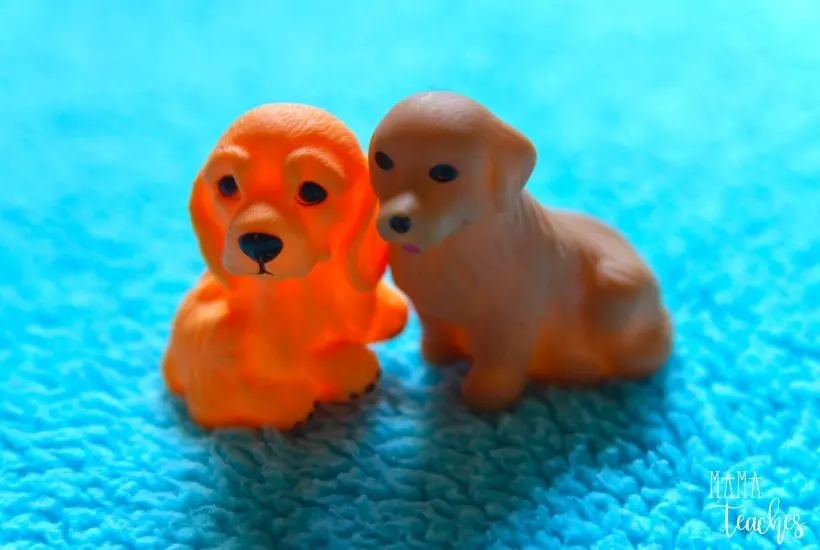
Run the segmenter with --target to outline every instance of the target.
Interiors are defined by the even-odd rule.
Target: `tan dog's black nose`
[[[277,257],[281,252],[283,248],[283,241],[277,236],[264,233],[247,233],[240,236],[238,240],[240,249],[244,254],[257,263],[263,264],[271,261]]]
[[[402,234],[407,233],[410,229],[412,225],[411,219],[409,217],[400,215],[393,215],[389,220],[389,225],[391,229],[397,233]]]

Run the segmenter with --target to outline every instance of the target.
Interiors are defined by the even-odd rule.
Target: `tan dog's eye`
[[[297,193],[297,200],[304,205],[314,205],[322,203],[327,199],[328,195],[327,191],[322,186],[315,182],[307,181],[301,184]]]
[[[434,166],[430,169],[429,176],[434,181],[441,183],[446,183],[455,180],[458,176],[458,172],[455,167],[447,164],[439,164]]]
[[[392,159],[387,155],[381,151],[377,151],[374,156],[375,164],[381,169],[386,171],[391,170],[394,166]]]
[[[223,177],[219,180],[217,184],[220,194],[224,197],[229,198],[234,197],[238,194],[239,190],[237,182],[233,176],[228,175]]]

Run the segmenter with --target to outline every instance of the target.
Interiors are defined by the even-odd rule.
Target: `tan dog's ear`
[[[199,174],[195,180],[189,202],[189,211],[194,231],[197,238],[200,250],[208,270],[224,283],[228,283],[229,273],[223,268],[221,259],[224,245],[224,237],[216,219],[212,201],[202,174]]]
[[[358,181],[354,186],[350,204],[352,213],[348,233],[344,239],[342,245],[347,255],[345,259],[347,275],[352,286],[360,292],[366,292],[372,290],[379,282],[386,270],[388,259],[388,245],[379,235],[376,228],[376,220],[378,208],[378,202],[365,174],[364,181]]]
[[[491,190],[496,209],[500,212],[505,212],[520,194],[531,176],[536,164],[537,156],[534,146],[527,137],[503,121],[493,116],[487,129],[487,137],[489,150],[490,172],[490,182]]]

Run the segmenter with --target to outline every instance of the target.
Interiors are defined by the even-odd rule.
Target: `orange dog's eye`
[[[304,205],[315,205],[323,202],[327,199],[328,195],[327,191],[322,186],[315,182],[309,181],[301,183],[297,193],[297,200]]]
[[[441,183],[449,182],[455,180],[458,176],[458,172],[455,167],[447,164],[439,164],[434,166],[430,169],[429,176],[434,181]]]
[[[391,170],[394,166],[392,159],[387,155],[381,151],[377,151],[374,156],[375,164],[381,169],[386,171]]]
[[[237,182],[233,176],[228,175],[223,177],[218,181],[217,185],[221,195],[227,198],[233,197],[237,195],[239,190]]]

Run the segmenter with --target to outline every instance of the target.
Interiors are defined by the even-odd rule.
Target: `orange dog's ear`
[[[212,203],[212,199],[202,174],[199,174],[194,182],[189,202],[189,211],[194,231],[197,238],[201,253],[209,271],[223,282],[227,283],[229,275],[222,265],[221,259],[224,245],[224,237],[217,221]]]
[[[498,211],[503,212],[512,204],[522,191],[531,176],[536,164],[537,156],[534,146],[527,137],[503,121],[493,116],[487,130],[488,144],[490,151],[490,184],[494,202]]]
[[[365,174],[364,178],[354,184],[350,203],[351,216],[349,222],[348,233],[343,241],[343,245],[347,254],[345,261],[347,274],[351,285],[360,292],[366,292],[372,290],[379,282],[386,270],[388,259],[388,245],[379,235],[376,228],[376,220],[378,208],[378,202]]]

